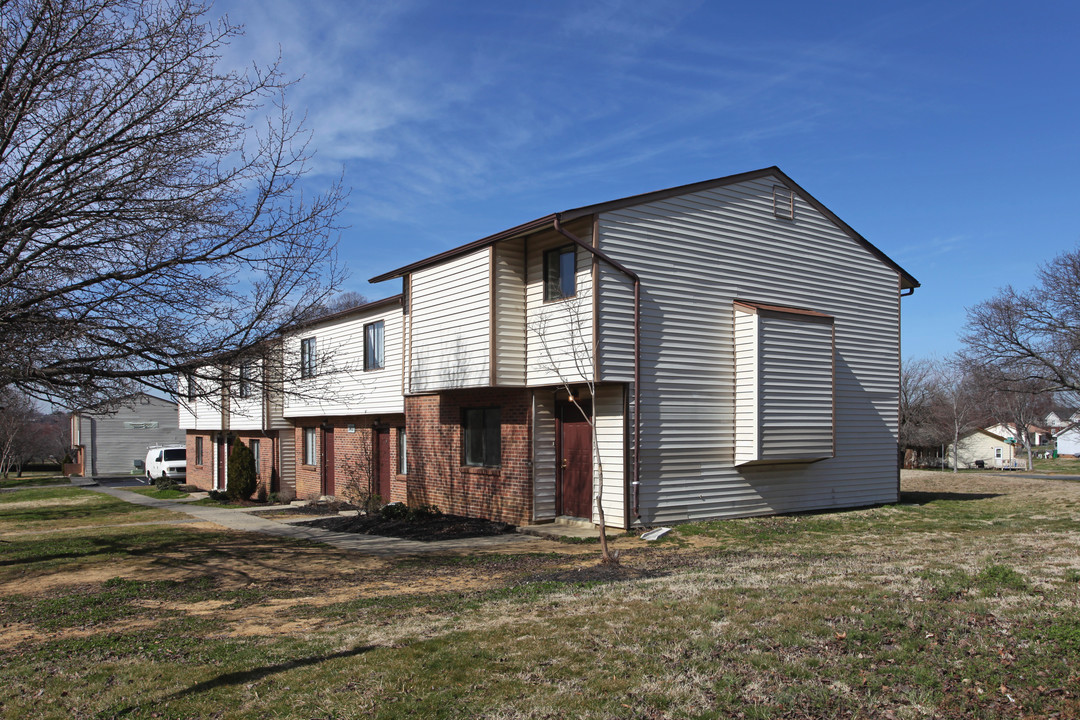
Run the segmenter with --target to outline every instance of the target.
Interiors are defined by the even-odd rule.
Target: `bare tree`
[[[1021,384],[1032,381],[1049,391],[1080,391],[1080,250],[1072,250],[1058,256],[1040,268],[1037,285],[1025,292],[1019,292],[1010,286],[1001,290],[992,298],[969,308],[965,337],[965,356],[979,366],[992,369],[998,378],[1006,384]]]
[[[1046,382],[1038,379],[1016,380],[1003,376],[996,366],[971,368],[970,372],[983,391],[988,411],[994,420],[1011,427],[1016,442],[1024,448],[1027,456],[1026,466],[1029,471],[1033,468],[1032,450],[1034,445],[1031,427],[1042,422],[1052,405],[1053,397]]]
[[[604,474],[596,423],[596,387],[591,332],[586,332],[581,304],[582,300],[578,297],[550,305],[528,323],[528,330],[538,343],[542,359],[538,368],[554,375],[568,395],[568,399],[589,425],[595,474],[593,478],[594,498],[599,528],[602,562],[606,564],[618,563],[618,554],[610,552],[606,535],[606,520],[603,505]],[[591,402],[586,407],[579,392],[575,392],[575,386],[585,386]]]
[[[0,0],[0,338],[0,387],[13,386],[36,397],[81,407],[124,394],[139,383],[174,392],[176,371],[228,361],[289,326],[325,300],[342,279],[333,251],[344,194],[337,183],[318,194],[305,194],[299,185],[309,158],[307,136],[285,106],[286,81],[275,64],[239,72],[219,69],[221,54],[242,29],[225,18],[210,23],[206,7],[190,0]]]
[[[901,452],[911,451],[918,458],[941,448],[952,437],[951,432],[943,432],[939,409],[943,400],[940,384],[941,374],[939,365],[932,360],[923,358],[911,358],[904,362],[901,369],[900,385],[899,444]]]
[[[33,436],[32,423],[38,415],[32,402],[26,395],[11,388],[1,388],[0,393],[0,477],[7,478],[14,468],[20,475],[22,465],[26,461],[30,448],[30,442]]]
[[[936,383],[940,389],[935,407],[936,421],[943,432],[947,432],[952,445],[952,467],[954,472],[958,472],[960,445],[961,436],[978,427],[985,419],[986,414],[983,394],[971,372],[967,370],[961,362],[954,361],[943,363],[938,367]]]

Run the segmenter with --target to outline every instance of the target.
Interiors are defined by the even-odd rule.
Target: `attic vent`
[[[794,219],[794,194],[792,190],[786,187],[773,185],[773,205],[774,215],[778,218],[792,220]]]

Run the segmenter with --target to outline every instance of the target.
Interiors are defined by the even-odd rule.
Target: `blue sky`
[[[1080,229],[1075,162],[1080,142],[1080,64],[1075,46],[1080,4],[1060,2],[761,3],[596,1],[500,2],[222,0],[212,9],[246,25],[247,35],[231,47],[226,62],[281,57],[287,74],[304,77],[289,95],[293,110],[306,116],[318,154],[309,181],[314,187],[343,175],[351,194],[339,251],[352,274],[345,287],[374,299],[399,292],[396,281],[371,287],[366,278],[550,212],[773,165],[780,168],[921,281],[923,287],[903,301],[903,355],[945,355],[957,349],[967,307],[990,296],[1001,285],[1030,286],[1039,264],[1079,245]]]

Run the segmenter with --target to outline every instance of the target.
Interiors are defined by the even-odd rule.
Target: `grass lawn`
[[[18,477],[0,478],[0,488],[9,488],[29,486],[50,485],[69,485],[70,481],[67,477],[53,473],[24,473],[23,477]]]
[[[172,489],[168,490],[161,490],[153,486],[147,487],[128,487],[123,489],[152,498],[169,500],[189,497],[189,493],[179,490]]]
[[[1057,458],[1035,458],[1033,461],[1033,470],[1041,472],[1080,475],[1080,458],[1062,456]]]
[[[0,538],[15,533],[52,531],[67,528],[77,528],[126,523],[182,519],[188,516],[163,510],[133,505],[100,493],[71,487],[58,487],[7,492],[0,494]]]
[[[538,541],[529,552],[380,560],[312,544],[189,525],[122,527],[131,517],[119,506],[92,508],[99,528],[46,535],[11,535],[21,527],[0,504],[0,654],[0,708],[4,717],[457,718],[818,718],[1007,718],[1080,717],[1080,484],[1009,476],[906,472],[901,504],[854,511],[683,525],[657,545],[620,537],[621,567],[598,566],[596,548]],[[8,493],[15,503],[50,502],[49,490]]]

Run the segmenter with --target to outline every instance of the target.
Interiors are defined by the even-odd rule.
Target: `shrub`
[[[237,438],[233,443],[228,461],[228,480],[226,493],[230,500],[248,500],[256,490],[257,486],[256,471],[254,457],[249,448]]]
[[[163,475],[155,480],[155,487],[160,491],[175,490],[179,489],[179,483],[173,478],[163,474]]]

